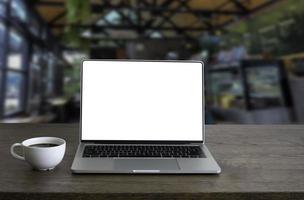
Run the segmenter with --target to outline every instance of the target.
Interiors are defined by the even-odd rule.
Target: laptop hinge
[[[177,144],[184,145],[196,144],[201,144],[204,142],[196,142],[190,141],[192,142],[178,141],[146,141],[86,141],[88,140],[84,141],[83,140],[80,142],[84,143],[99,144]]]

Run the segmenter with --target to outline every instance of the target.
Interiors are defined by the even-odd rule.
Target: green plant
[[[90,17],[90,1],[88,0],[66,0],[67,20],[67,24],[68,24],[65,30],[65,33],[63,37],[63,41],[72,47],[80,47],[84,49],[88,49],[88,41],[81,37],[81,36],[83,29],[79,28],[78,24],[79,25],[81,25],[87,22]]]
[[[74,61],[71,65],[73,66],[69,68],[66,68],[64,71],[65,76],[68,80],[64,85],[64,91],[66,95],[66,96],[71,97],[76,94],[79,93],[80,93],[80,68],[81,62],[79,61]]]
[[[70,26],[65,29],[65,33],[62,38],[63,42],[66,44],[70,47],[80,48],[84,50],[88,50],[89,48],[89,41],[81,36],[83,30],[82,29],[77,27],[78,26]]]
[[[67,16],[67,20],[69,24],[81,24],[86,22],[86,21],[90,16],[90,1],[88,0],[67,0],[66,2]]]

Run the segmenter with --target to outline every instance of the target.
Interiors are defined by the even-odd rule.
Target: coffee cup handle
[[[13,157],[14,157],[21,160],[25,160],[26,159],[22,156],[21,156],[14,152],[14,148],[19,146],[23,146],[19,143],[16,143],[11,146],[10,151]]]

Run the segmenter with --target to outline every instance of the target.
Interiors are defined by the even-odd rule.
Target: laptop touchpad
[[[177,159],[116,159],[114,162],[114,169],[119,170],[178,170],[180,169],[176,160]]]

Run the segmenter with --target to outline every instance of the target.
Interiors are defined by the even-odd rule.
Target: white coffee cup
[[[50,170],[56,167],[62,160],[64,156],[66,147],[66,143],[64,139],[53,137],[38,137],[25,140],[21,143],[16,143],[11,146],[10,151],[13,157],[18,158],[16,159],[24,160],[31,165],[34,169],[41,170]],[[23,156],[17,154],[14,150],[18,146],[22,147],[23,151]]]

